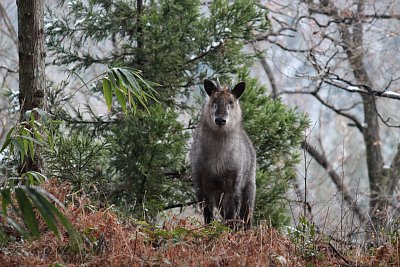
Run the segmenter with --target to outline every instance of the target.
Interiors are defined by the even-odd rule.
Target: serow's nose
[[[218,117],[219,118],[215,118],[215,124],[217,124],[219,126],[224,126],[226,124],[226,120],[222,118]]]

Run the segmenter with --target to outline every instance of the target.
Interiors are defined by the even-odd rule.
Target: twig
[[[198,201],[190,201],[192,202],[182,203],[174,204],[167,206],[163,207],[162,211],[163,210],[168,210],[174,208],[180,208],[188,206],[199,203]]]
[[[334,254],[337,254],[341,259],[345,261],[346,264],[350,264],[350,262],[336,249],[329,241],[328,243],[329,247],[336,253]]]
[[[331,165],[323,155],[317,151],[317,149],[310,144],[306,140],[302,142],[302,147],[326,170],[339,191],[343,194],[345,200],[348,204],[353,212],[356,213],[361,223],[365,223],[367,220],[363,214],[361,209],[345,187],[341,185],[341,180],[340,176],[336,173]]]

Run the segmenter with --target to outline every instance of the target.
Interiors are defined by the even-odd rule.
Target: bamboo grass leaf
[[[51,206],[52,204],[44,197],[38,191],[31,187],[24,187],[23,190],[28,194],[29,194],[32,200],[37,207],[42,217],[45,221],[50,230],[57,236],[59,237],[59,232],[57,222],[55,215]]]
[[[120,88],[116,88],[116,89],[115,93],[118,101],[122,108],[125,113],[127,112],[126,101],[126,97],[124,93]]]
[[[1,195],[2,209],[2,213],[5,218],[7,217],[7,207],[10,203],[11,205],[11,196],[10,189],[8,188],[4,188],[6,189],[1,190]]]
[[[109,111],[111,110],[112,100],[112,90],[110,80],[106,78],[104,78],[102,82],[103,88],[103,92],[106,103],[107,106]]]
[[[22,235],[25,236],[27,236],[27,232],[15,221],[11,218],[10,217],[6,217],[6,219],[7,223],[11,225],[14,229]],[[3,215],[4,214],[0,214],[2,217]]]
[[[2,147],[0,151],[0,153],[4,151],[11,142],[12,140],[11,136],[15,129],[15,126],[11,128],[7,134],[7,135],[4,142]]]
[[[34,143],[33,141],[29,141],[29,150],[31,159],[34,160],[34,151],[35,153],[34,147]]]
[[[122,107],[125,113],[127,112],[127,106],[131,107],[135,112],[137,108],[137,103],[140,103],[149,113],[148,106],[148,98],[158,102],[154,94],[158,93],[152,88],[152,85],[158,85],[158,84],[150,82],[145,81],[141,76],[141,72],[128,68],[110,68],[106,73],[106,77],[102,80],[104,95],[108,108],[111,101],[112,93],[114,90],[118,102]]]
[[[34,237],[39,237],[39,227],[38,222],[31,203],[29,199],[27,197],[23,189],[21,188],[16,188],[15,192],[17,200],[18,203],[21,211],[23,220],[25,225],[30,231]]]

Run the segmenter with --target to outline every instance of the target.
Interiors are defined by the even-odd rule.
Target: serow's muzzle
[[[219,126],[224,126],[226,124],[226,120],[223,118],[217,117],[219,118],[215,118],[215,124]]]

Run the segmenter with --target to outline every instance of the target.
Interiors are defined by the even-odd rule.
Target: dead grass
[[[388,244],[368,253],[361,250],[356,250],[341,252],[343,258],[327,243],[319,242],[315,247],[315,255],[307,258],[302,257],[300,244],[295,244],[275,230],[266,226],[259,226],[250,231],[229,232],[220,225],[205,227],[189,220],[170,219],[162,228],[155,228],[145,223],[119,218],[114,212],[109,209],[98,210],[91,207],[89,199],[83,196],[77,197],[67,196],[71,191],[69,184],[59,185],[54,181],[50,181],[45,185],[46,189],[62,201],[69,199],[65,213],[81,236],[82,240],[79,247],[72,246],[66,231],[59,239],[46,229],[44,224],[41,225],[41,239],[32,241],[20,240],[3,246],[0,253],[0,266],[48,266],[56,263],[66,266],[216,266],[379,266],[398,265],[400,260],[399,253],[400,247],[399,243],[392,245]]]

